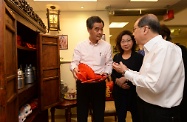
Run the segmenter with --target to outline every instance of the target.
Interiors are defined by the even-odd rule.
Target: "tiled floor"
[[[55,122],[65,122],[64,114],[64,110],[58,109],[56,109],[55,114]],[[105,122],[115,122],[115,120],[114,116],[106,116],[105,118]],[[76,117],[75,110],[72,110],[72,114],[73,114],[71,121],[72,120],[71,122],[77,122],[76,119]],[[128,111],[127,115],[126,122],[132,122],[131,117],[131,115]],[[88,122],[91,122],[91,118],[89,115],[88,120]],[[49,122],[51,122],[50,115],[50,111],[49,114]]]

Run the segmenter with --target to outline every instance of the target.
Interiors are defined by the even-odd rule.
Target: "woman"
[[[113,69],[111,76],[112,77],[112,81],[114,81],[113,93],[113,97],[115,102],[116,112],[117,112],[118,122],[126,122],[126,117],[127,111],[130,111],[131,113],[133,122],[139,122],[139,119],[137,109],[137,105],[136,100],[137,96],[136,92],[136,88],[131,82],[127,81],[126,80],[125,84],[120,84],[118,81],[118,79],[125,79],[123,75],[117,72]],[[136,44],[135,40],[131,32],[127,30],[125,30],[121,32],[116,39],[116,46],[119,51],[119,53],[118,53],[114,56],[113,61],[117,63],[121,62],[123,63],[129,68],[138,72],[142,64],[143,58],[144,57],[136,52],[135,53]]]

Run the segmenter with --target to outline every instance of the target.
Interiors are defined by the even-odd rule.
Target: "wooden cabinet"
[[[48,114],[47,109],[57,104],[60,99],[59,95],[60,73],[60,65],[59,44],[58,37],[55,36],[45,35],[46,29],[44,25],[40,19],[38,22],[37,17],[41,19],[29,9],[31,8],[25,8],[21,9],[21,7],[26,6],[23,4],[27,4],[25,0],[0,0],[0,122],[18,122],[18,117],[20,108],[34,99],[38,99],[38,107],[26,118],[25,122],[48,122]],[[36,79],[33,83],[27,84],[22,88],[18,90],[18,78],[17,71],[21,65],[23,69],[30,64],[36,68]],[[18,36],[21,37],[22,43],[21,45],[18,45]],[[28,48],[27,43],[34,45],[35,48]],[[31,13],[28,15],[29,11]],[[31,16],[34,15],[34,18]]]

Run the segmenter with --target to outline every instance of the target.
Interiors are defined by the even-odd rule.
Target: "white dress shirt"
[[[170,42],[166,41],[162,39],[161,35],[158,35],[149,41],[144,45],[145,55],[142,66],[140,70],[140,72],[137,72],[130,70],[125,73],[125,76],[128,80],[132,81],[133,84],[137,86],[136,88],[138,96],[143,100],[149,103],[163,107],[169,108],[171,107],[178,106],[180,103],[182,99],[184,84],[185,73],[184,72],[184,67],[182,57],[182,53],[180,47]]]
[[[111,74],[112,70],[112,62],[113,62],[112,58],[111,45],[107,42],[103,40],[99,40],[97,44],[93,44],[90,40],[86,40],[79,43],[74,50],[73,57],[70,67],[70,69],[71,71],[78,66],[79,63],[83,63],[88,65],[89,66],[93,69],[95,73],[99,74],[102,73],[106,73]]]

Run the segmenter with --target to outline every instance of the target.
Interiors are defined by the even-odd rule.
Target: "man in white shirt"
[[[74,50],[73,57],[73,59],[71,63],[70,68],[74,76],[77,80],[76,82],[77,92],[77,122],[87,122],[88,113],[90,104],[91,104],[93,111],[93,121],[96,122],[104,122],[105,99],[106,88],[106,84],[105,79],[102,79],[102,81],[91,83],[81,83],[77,76],[77,73],[79,73],[78,65],[81,63],[87,64],[88,66],[92,68],[95,74],[99,74],[106,75],[111,74],[112,70],[112,60],[111,45],[107,42],[101,39],[103,34],[103,30],[104,24],[103,20],[100,17],[96,16],[92,16],[88,18],[86,22],[87,28],[89,34],[89,38],[86,40],[79,43]]]
[[[187,116],[186,112],[187,108],[187,48],[184,46],[178,43],[176,44],[181,48],[183,60],[185,71],[185,80],[183,94],[183,98],[180,104],[180,109],[181,113],[180,111],[181,118],[181,122],[187,122]],[[168,41],[172,42],[171,34],[170,30],[165,24],[161,24],[160,35],[162,35],[163,39],[167,40]]]
[[[180,122],[180,116],[179,105],[182,99],[184,84],[184,68],[181,49],[176,45],[170,42],[163,40],[162,36],[159,34],[160,28],[160,24],[157,17],[152,14],[148,14],[141,17],[135,22],[134,26],[134,30],[133,34],[136,40],[137,44],[144,45],[145,56],[143,62],[143,64],[139,72],[136,72],[129,69],[124,65],[122,63],[118,64],[114,62],[112,67],[119,72],[123,73],[125,78],[130,81],[136,86],[136,90],[138,95],[139,115],[140,113],[141,122]],[[125,83],[125,81],[120,81],[121,84]]]

